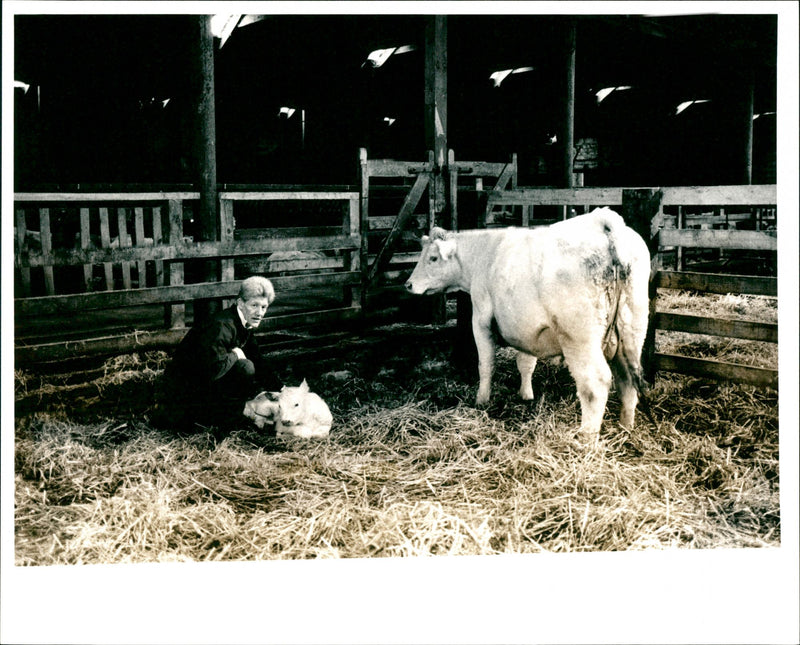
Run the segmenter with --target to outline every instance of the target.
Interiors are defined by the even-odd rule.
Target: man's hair
[[[239,298],[245,302],[253,298],[267,298],[269,305],[275,300],[275,292],[272,283],[268,279],[261,276],[252,276],[242,281],[239,292]]]

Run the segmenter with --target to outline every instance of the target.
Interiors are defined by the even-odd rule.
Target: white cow
[[[576,384],[581,407],[581,429],[598,433],[606,406],[613,371],[622,400],[621,425],[632,427],[639,393],[643,387],[640,360],[648,323],[648,288],[651,260],[646,244],[614,211],[604,208],[545,227],[533,229],[495,229],[450,233],[436,227],[424,238],[421,256],[405,287],[415,295],[460,290],[470,293],[473,307],[472,327],[479,357],[479,386],[475,403],[482,405],[489,401],[495,349],[491,331],[493,319],[503,338],[518,351],[516,362],[521,376],[520,396],[524,399],[533,399],[531,378],[537,359],[563,355]]]

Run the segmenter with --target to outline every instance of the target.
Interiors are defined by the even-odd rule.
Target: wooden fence
[[[58,336],[69,340],[38,342],[18,333],[15,354],[18,362],[51,361],[83,354],[129,351],[173,344],[185,334],[187,304],[197,299],[230,299],[237,295],[240,281],[236,265],[244,259],[282,254],[286,259],[273,264],[270,277],[279,293],[295,293],[310,289],[341,290],[343,303],[337,307],[296,313],[268,317],[264,329],[288,329],[302,324],[359,316],[361,277],[360,263],[361,233],[357,192],[220,192],[221,240],[199,243],[184,235],[185,209],[200,198],[197,193],[15,194],[15,263],[18,275],[18,295],[15,299],[15,327],[23,331],[35,328],[44,319],[55,316]],[[346,205],[339,225],[325,228],[236,229],[236,203],[255,201],[338,201]],[[74,338],[69,338],[70,320],[88,320],[92,312],[108,313],[134,307],[149,308],[147,317],[137,316],[132,336],[101,320],[104,335],[85,339],[80,323]],[[185,267],[195,260],[220,260],[220,282],[187,282]],[[56,211],[59,217],[58,243],[54,243],[51,216]],[[77,284],[68,269],[82,269],[82,279]],[[153,319],[154,308],[163,312]]]
[[[652,370],[671,371],[777,388],[777,370],[767,369],[655,352],[653,332],[657,329],[778,343],[777,324],[762,323],[656,312],[656,289],[685,289],[710,293],[727,293],[777,296],[777,278],[668,270],[664,266],[667,251],[679,250],[679,268],[684,268],[683,252],[688,249],[714,249],[769,253],[777,252],[776,208],[777,194],[775,185],[745,186],[668,187],[656,189],[591,188],[546,189],[530,188],[492,192],[489,196],[484,222],[487,227],[512,224],[526,226],[544,225],[601,206],[607,206],[619,211],[649,242],[653,259],[653,274],[651,284],[651,330],[646,351]],[[708,221],[727,219],[725,224],[747,222],[747,230],[699,228],[683,228],[687,218],[679,216],[693,210],[713,210],[704,218]],[[506,208],[502,221],[497,221],[497,206]],[[676,208],[678,217],[664,213]],[[545,218],[537,217],[538,211],[545,211]],[[770,230],[763,230],[765,221]]]
[[[758,230],[775,227],[776,186],[671,187],[660,189],[587,188],[553,189],[516,187],[516,158],[506,165],[456,161],[450,152],[450,222],[436,222],[430,190],[428,212],[416,213],[434,171],[432,158],[425,163],[367,159],[363,152],[361,191],[224,191],[220,193],[221,240],[195,243],[183,229],[200,196],[193,192],[59,194],[27,193],[15,195],[15,264],[16,270],[15,326],[24,330],[51,316],[61,321],[56,335],[44,340],[18,333],[15,352],[18,363],[53,361],[86,354],[108,354],[173,345],[185,334],[187,304],[202,298],[230,299],[237,294],[240,280],[251,273],[267,274],[281,294],[301,294],[317,289],[341,294],[336,303],[325,297],[298,312],[277,312],[265,320],[264,332],[362,318],[368,287],[401,283],[418,258],[419,250],[394,253],[394,245],[408,228],[426,230],[434,223],[458,227],[458,180],[466,178],[487,198],[480,226],[515,225],[538,226],[604,205],[619,210],[649,241],[654,257],[653,289],[689,289],[714,293],[777,295],[777,278],[703,273],[665,268],[666,257],[683,269],[688,251],[709,248],[773,253],[777,248],[776,230]],[[777,342],[777,325],[655,312],[655,297],[652,301],[652,328],[772,342]],[[322,225],[266,226],[256,218],[256,226],[236,225],[239,208],[266,203],[341,204],[340,220]],[[777,371],[656,353],[651,345],[648,357],[653,368],[777,387]],[[381,190],[380,177],[401,180],[390,190],[404,194],[399,213],[370,213],[370,200]],[[102,326],[103,332],[87,338],[84,326],[91,317],[128,308],[135,312],[127,324]],[[220,282],[192,281],[186,270],[196,260],[219,260]],[[708,208],[712,226],[724,217],[727,225],[747,222],[748,231],[725,228],[684,228]],[[148,308],[149,324],[142,324],[141,307]],[[484,177],[495,182],[484,189]]]

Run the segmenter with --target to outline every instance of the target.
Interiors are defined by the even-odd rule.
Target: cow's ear
[[[301,391],[306,392],[308,392],[309,391],[309,387],[305,378],[303,380],[300,386]]]
[[[431,239],[428,235],[423,235],[420,239],[421,242],[423,247],[430,243]]]
[[[451,259],[455,254],[457,245],[456,244],[456,240],[452,238],[448,239],[438,240],[438,246],[442,259],[446,261]]]
[[[442,240],[447,239],[449,232],[444,229],[440,227],[433,227],[430,231],[430,239],[435,240]]]

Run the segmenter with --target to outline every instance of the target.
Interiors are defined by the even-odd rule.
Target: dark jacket
[[[185,429],[196,423],[207,427],[234,424],[240,421],[244,403],[262,390],[274,391],[280,389],[280,383],[262,355],[252,330],[244,329],[235,305],[218,313],[205,322],[190,329],[184,337],[166,368],[154,422],[158,425],[179,427]],[[251,378],[235,367],[239,359],[233,351],[235,347],[240,348],[256,370]]]

